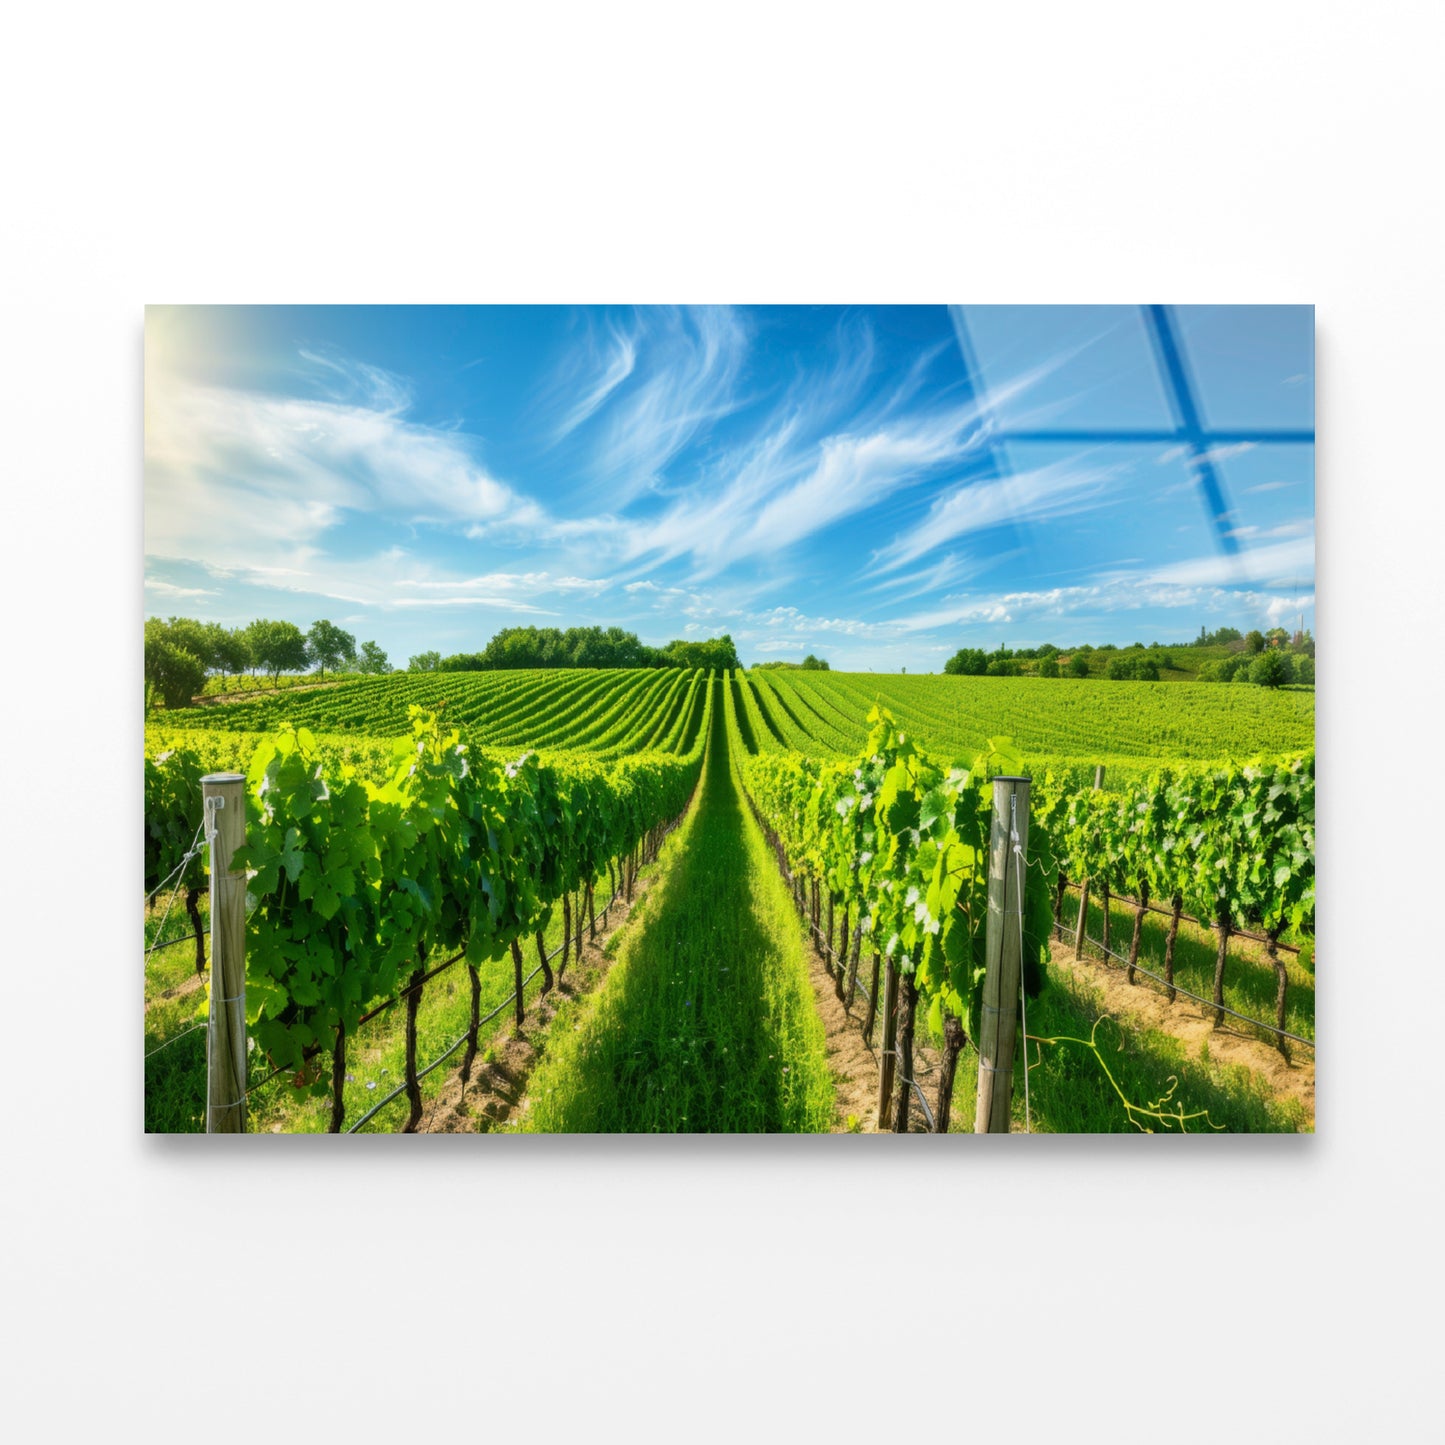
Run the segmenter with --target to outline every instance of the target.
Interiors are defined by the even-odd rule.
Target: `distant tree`
[[[1172,670],[1176,667],[1172,655],[1168,650],[1160,653],[1157,659],[1157,667],[1161,670]]]
[[[669,643],[663,650],[664,655],[675,665],[690,668],[705,668],[742,670],[732,638],[727,633],[718,637],[697,641],[677,639]]]
[[[1054,656],[1050,655],[1039,660],[1036,670],[1037,676],[1044,678],[1057,679],[1060,675],[1059,665]]]
[[[1264,634],[1266,643],[1270,647],[1283,647],[1288,645],[1289,637],[1287,630],[1282,627],[1275,627],[1270,629]]]
[[[311,661],[306,637],[296,625],[290,622],[259,619],[248,625],[245,635],[251,650],[254,665],[270,675],[277,684],[281,672],[303,672]]]
[[[821,659],[810,653],[804,659],[801,666],[805,670],[831,670],[827,660]]]
[[[323,678],[329,665],[334,671],[342,661],[354,661],[356,657],[356,641],[354,636],[327,620],[323,619],[314,623],[306,636],[311,656],[319,666],[320,674]]]
[[[1008,677],[1020,675],[1021,669],[1020,664],[1013,659],[995,657],[988,662],[986,669],[986,675],[990,677]]]
[[[1080,652],[1075,651],[1068,664],[1068,674],[1075,678],[1087,678],[1090,674],[1091,670],[1088,658]]]
[[[1295,673],[1293,660],[1288,653],[1275,648],[1259,653],[1249,668],[1249,680],[1266,688],[1277,688],[1293,681]]]
[[[981,676],[985,674],[988,664],[988,656],[980,649],[971,649],[965,648],[958,651],[944,663],[944,673],[951,675]]]
[[[410,658],[408,664],[408,672],[430,672],[439,670],[442,662],[441,654],[437,651],[427,651]]]
[[[151,618],[145,625],[144,652],[144,678],[149,692],[160,697],[167,709],[185,707],[204,685],[207,668],[204,658],[184,643],[197,640],[184,628],[176,628],[173,624],[184,619],[172,619],[170,624]]]
[[[386,674],[393,671],[385,651],[374,641],[367,641],[362,643],[357,662],[357,670],[364,674]]]
[[[212,671],[237,678],[252,665],[251,650],[243,628],[226,629],[218,624],[210,624],[207,628],[208,650],[207,662]]]
[[[1245,639],[1246,651],[1253,656],[1262,652],[1265,647],[1265,639],[1262,633],[1256,629],[1246,634]]]
[[[1294,659],[1295,671],[1295,679],[1298,683],[1314,685],[1315,681],[1315,659],[1311,656],[1300,655]]]
[[[1200,635],[1196,645],[1207,646],[1219,646],[1242,641],[1242,635],[1237,629],[1225,626],[1209,634],[1201,624]]]
[[[1106,669],[1106,677],[1111,680],[1131,680],[1135,675],[1134,664],[1125,657],[1116,655],[1109,659]]]

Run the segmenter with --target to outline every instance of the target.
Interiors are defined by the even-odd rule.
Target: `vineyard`
[[[993,1104],[977,1092],[1000,1034],[1020,1044],[1001,1095],[1005,1126],[1041,1131],[1164,1129],[1294,1130],[1313,1126],[1307,1095],[1271,1087],[1271,1069],[1313,1072],[1314,789],[1312,693],[1145,683],[668,669],[392,674],[166,712],[146,729],[147,1129],[203,1129],[208,1119],[205,1037],[225,999],[210,1000],[209,844],[216,836],[201,777],[226,771],[244,775],[244,839],[229,866],[245,872],[245,1059],[226,1107],[255,1129],[355,1131],[478,1128],[609,1131],[969,1130]],[[1017,932],[1018,1002],[990,994],[1001,868]],[[998,851],[997,781],[1020,777],[1025,817]],[[831,1009],[859,1064],[844,1078],[819,1015]],[[1208,1023],[1207,1039],[1175,1024],[1186,1017]]]

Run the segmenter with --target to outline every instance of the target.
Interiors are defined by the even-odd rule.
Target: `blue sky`
[[[383,647],[398,666],[421,650],[473,651],[505,625],[621,624],[651,643],[730,632],[745,663],[820,653],[837,668],[936,671],[957,647],[1188,640],[1204,627],[1314,624],[1313,315],[1312,307],[851,307],[343,307],[148,307],[146,326],[145,604],[147,615],[191,615],[234,625],[265,615],[308,625],[323,615]],[[1184,386],[1171,385],[1162,348],[1172,336]]]

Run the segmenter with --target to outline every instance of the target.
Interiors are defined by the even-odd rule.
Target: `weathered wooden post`
[[[896,1015],[898,987],[898,974],[890,958],[885,961],[882,1027],[880,1046],[880,1077],[878,1103],[878,1131],[888,1131],[891,1115],[893,1086],[896,1062],[895,1053]]]
[[[996,777],[994,783],[986,932],[986,969],[980,1027],[978,1088],[975,1133],[1009,1132],[1013,1068],[1022,964],[1022,913],[1027,859],[1029,777]]]
[[[1076,959],[1082,959],[1086,933],[1087,909],[1090,880],[1086,877],[1081,881],[1080,901],[1076,932],[1074,955]],[[1096,765],[1093,792],[1101,790],[1105,769],[1104,765]]]
[[[245,995],[245,956],[246,872],[230,868],[233,853],[245,843],[245,778],[239,773],[215,773],[201,778],[206,835],[210,846],[211,980],[207,1051],[207,1133],[240,1133],[246,1130],[247,1045]]]

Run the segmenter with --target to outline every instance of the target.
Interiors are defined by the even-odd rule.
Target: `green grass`
[[[1276,1014],[1277,975],[1265,956],[1264,946],[1236,935],[1231,937],[1225,969],[1224,1000],[1227,1007],[1245,1016],[1273,1024]],[[1174,979],[1177,986],[1206,999],[1212,998],[1217,952],[1217,934],[1182,921],[1176,941]],[[1294,953],[1280,953],[1288,978],[1285,1029],[1303,1038],[1314,1039],[1315,975]],[[1168,916],[1151,911],[1145,915],[1139,958],[1140,965],[1163,977]],[[1134,907],[1110,902],[1110,949],[1127,958],[1134,922]],[[1078,890],[1071,890],[1066,896],[1061,919],[1066,928],[1064,941],[1053,943],[1054,950],[1066,950],[1072,957],[1074,928],[1078,911]],[[1097,895],[1091,892],[1085,936],[1096,943],[1102,939],[1103,913]]]
[[[145,1060],[145,1127],[147,1132],[204,1132],[205,1122],[205,1030],[181,1036],[203,1017],[205,993],[197,990],[169,1000],[160,995],[194,974],[194,950],[183,943],[151,955],[147,971],[146,1052],[169,1046]],[[405,1008],[400,1003],[372,1021],[349,1043],[345,1097],[347,1127],[404,1080]],[[470,1014],[470,981],[461,963],[427,984],[418,1013],[418,1066],[425,1067],[467,1030]],[[319,1133],[328,1130],[331,1101],[293,1088],[285,1074],[258,1088],[249,1096],[249,1132]],[[513,966],[509,956],[480,965],[482,1015],[489,1013],[512,992]],[[405,1120],[409,1106],[404,1094],[390,1104],[360,1132],[395,1132]],[[461,1061],[462,1052],[420,1082],[424,1101],[435,1097]],[[514,1027],[511,1007],[478,1031],[481,1046]],[[561,944],[562,926],[560,905],[545,934],[548,953]],[[522,947],[526,973],[536,966],[535,946],[529,938]],[[529,1009],[539,995],[543,981],[540,975],[528,985],[524,997]],[[594,885],[599,913],[609,894],[605,875]],[[253,1084],[270,1071],[252,1056]],[[564,980],[574,980],[578,964],[570,958]],[[165,932],[168,937],[176,933],[174,910]]]
[[[831,1128],[834,1092],[826,1061],[823,1026],[815,1008],[799,923],[761,833],[744,804],[728,750],[725,708],[716,703],[704,777],[695,810],[662,849],[643,928],[629,930],[604,986],[584,1007],[574,1028],[554,1028],[529,1088],[531,1107],[521,1127],[536,1132],[807,1132]]]
[[[1143,1107],[1173,1091],[1167,1110],[1207,1111],[1207,1118],[1190,1119],[1186,1130],[1192,1133],[1294,1133],[1310,1129],[1307,1112],[1298,1101],[1275,1094],[1265,1077],[1246,1067],[1212,1062],[1169,1034],[1110,1019],[1099,1028],[1096,1039],[1103,1061],[1130,1103]],[[1030,1045],[1029,1101],[1033,1133],[1138,1133],[1095,1055],[1077,1044]],[[1045,991],[1028,1005],[1027,1030],[1032,1039],[1063,1036],[1087,1040],[1104,1009],[1102,992],[1060,967],[1051,967]],[[978,1064],[977,1052],[968,1046],[960,1056],[949,1132],[973,1132]],[[1026,1124],[1022,1060],[1016,1057],[1012,1109],[1012,1132],[1023,1132]],[[919,1079],[932,1108],[936,1083],[931,1079]],[[1181,1132],[1155,1122],[1151,1132]]]

